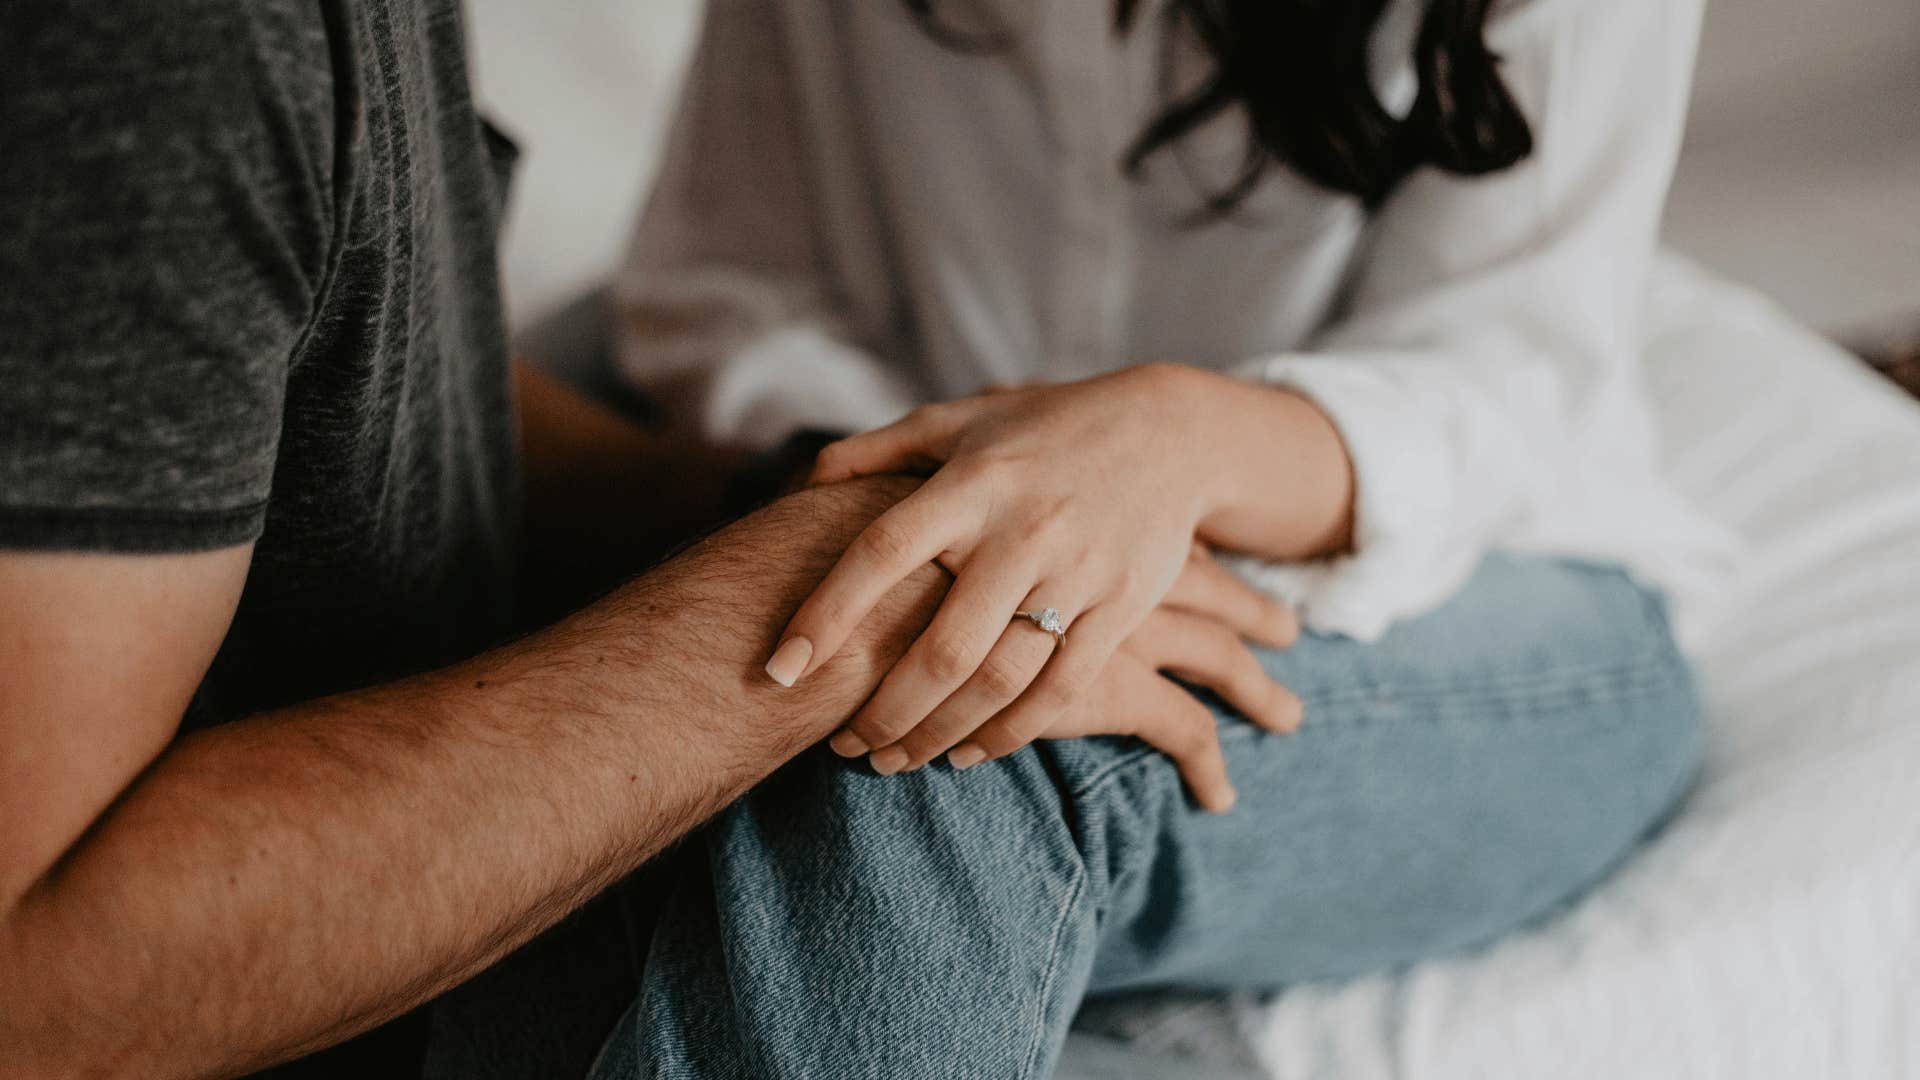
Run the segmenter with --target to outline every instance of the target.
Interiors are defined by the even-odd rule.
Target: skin
[[[821,454],[812,481],[823,484],[905,469],[932,470],[927,485],[879,517],[862,533],[788,625],[769,671],[801,682],[833,657],[873,602],[911,569],[934,559],[957,575],[948,600],[873,697],[831,743],[844,756],[872,753],[875,766],[911,767],[950,747],[949,761],[960,769],[1010,753],[1049,731],[1050,717],[1073,711],[1116,657],[1165,634],[1154,614],[1171,598],[1181,608],[1179,582],[1191,571],[1193,539],[1275,560],[1302,561],[1349,547],[1355,494],[1351,462],[1333,424],[1310,401],[1292,393],[1186,367],[1154,364],[1065,385],[1016,388],[918,410],[896,424],[831,445]],[[1015,670],[1000,661],[998,643],[1015,612],[1055,607],[1073,619],[1059,655]],[[943,715],[939,704],[990,670],[1000,689],[1016,688],[994,715],[972,726]]]
[[[0,553],[0,871],[0,1078],[236,1076],[339,1041],[403,1013],[486,967],[640,864],[846,719],[925,626],[949,579],[927,563],[897,579],[800,689],[782,689],[757,671],[779,627],[866,525],[918,488],[911,478],[855,479],[794,495],[734,525],[547,629],[446,669],[176,737],[183,710],[226,631],[246,578],[249,548],[170,556]],[[1219,759],[1213,720],[1135,654],[1083,708],[1049,718],[1057,733],[1134,732],[1186,760]],[[568,456],[539,433],[606,421],[551,386],[524,396],[530,472]],[[640,477],[659,466],[642,455],[609,471]]]
[[[1267,677],[1247,641],[1282,649],[1298,637],[1298,622],[1290,611],[1252,590],[1215,563],[1205,546],[1195,544],[1170,593],[1110,659],[1106,668],[1074,708],[1052,714],[1036,737],[1051,740],[1097,734],[1141,736],[1172,759],[1197,803],[1212,812],[1226,813],[1236,800],[1210,712],[1172,679],[1209,689],[1262,729],[1275,734],[1292,734],[1302,721],[1302,704],[1296,696]],[[1008,623],[979,669],[911,731],[871,755],[872,768],[888,775],[921,767],[1014,702],[1054,655],[1054,641],[1027,621]],[[855,721],[888,717],[870,701]],[[977,762],[953,761],[963,769]],[[855,756],[836,744],[843,756]]]

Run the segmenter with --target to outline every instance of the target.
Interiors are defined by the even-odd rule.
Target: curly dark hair
[[[1137,175],[1145,160],[1231,109],[1241,109],[1248,129],[1247,147],[1234,177],[1204,197],[1208,217],[1229,215],[1256,188],[1269,166],[1280,163],[1316,184],[1378,206],[1411,172],[1429,165],[1459,175],[1482,175],[1508,168],[1532,153],[1532,131],[1497,71],[1499,60],[1485,45],[1485,27],[1492,0],[1429,0],[1413,51],[1419,94],[1405,118],[1391,116],[1375,92],[1369,75],[1368,48],[1388,0],[1164,0],[1160,16],[1174,35],[1188,35],[1211,58],[1212,70],[1189,92],[1174,94],[1171,56],[1161,59],[1168,101],[1135,140],[1121,164],[1128,176]],[[998,32],[962,32],[941,18],[946,0],[902,0],[929,30],[952,47],[988,52],[1006,43]],[[1141,0],[1115,0],[1114,31],[1129,32],[1141,15]]]

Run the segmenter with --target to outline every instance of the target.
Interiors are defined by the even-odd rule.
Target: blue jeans
[[[1104,738],[1043,744],[962,773],[939,766],[885,778],[816,749],[725,811],[702,836],[704,865],[684,875],[655,928],[636,1000],[603,1051],[594,1078],[1017,1078],[1049,1076],[1076,1010],[1087,996],[1146,987],[1263,988],[1389,969],[1486,943],[1565,904],[1602,878],[1666,817],[1688,786],[1700,755],[1700,705],[1658,599],[1612,568],[1496,555],[1444,609],[1400,626],[1375,645],[1312,635],[1263,662],[1307,702],[1307,724],[1294,736],[1270,736],[1220,709],[1220,732],[1240,803],[1226,817],[1194,809],[1168,761],[1135,741]]]

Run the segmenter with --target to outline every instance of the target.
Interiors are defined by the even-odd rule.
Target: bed
[[[1482,953],[1340,984],[1299,986],[1268,1002],[1247,997],[1134,1002],[1093,1012],[1060,1075],[1088,1080],[1188,1076],[1433,1080],[1495,1077],[1618,1078],[1899,1078],[1920,1075],[1920,405],[1756,296],[1669,258],[1653,284],[1654,335],[1647,364],[1672,470],[1687,491],[1746,538],[1750,548],[1731,589],[1708,610],[1681,613],[1710,701],[1710,749],[1701,782],[1671,826],[1635,861],[1573,908]]]

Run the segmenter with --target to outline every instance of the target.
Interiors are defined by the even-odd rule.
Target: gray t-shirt
[[[0,548],[150,552],[204,550],[256,540],[252,566],[232,629],[187,718],[193,727],[401,674],[473,652],[504,631],[518,522],[516,455],[494,242],[512,149],[477,118],[470,97],[458,0],[167,0],[163,3],[21,0],[8,6],[0,41]]]

